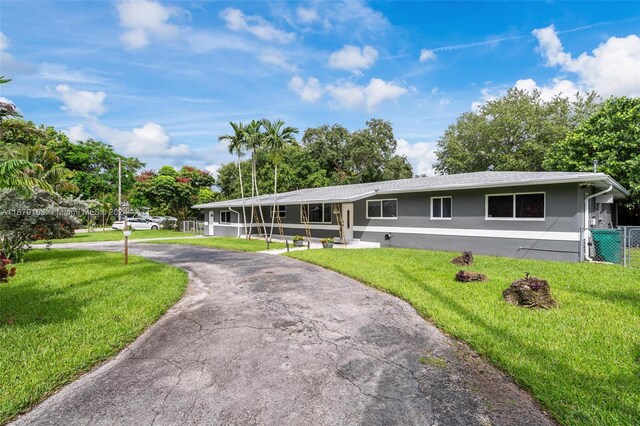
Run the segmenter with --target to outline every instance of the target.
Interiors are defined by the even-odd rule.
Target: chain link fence
[[[634,268],[640,268],[640,227],[621,227],[613,229],[604,229],[580,228],[580,261],[593,261],[611,263]]]
[[[635,268],[640,268],[640,227],[624,227],[625,241],[625,246],[626,250],[625,257],[625,264],[630,267]]]
[[[613,229],[580,228],[580,260],[604,262],[622,265],[626,264],[625,236],[626,236],[625,230],[621,228]]]
[[[198,234],[204,234],[204,222],[200,221],[180,221],[179,224],[179,232]]]

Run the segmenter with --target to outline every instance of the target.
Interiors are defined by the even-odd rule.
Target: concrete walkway
[[[464,346],[450,338],[418,316],[408,304],[338,274],[288,258],[259,254],[229,252],[193,246],[131,245],[132,253],[187,269],[191,277],[187,295],[158,322],[116,358],[80,378],[16,421],[16,425],[39,424],[100,425],[179,425],[202,424],[231,425],[412,425],[541,425],[553,423],[522,390]],[[91,244],[91,249],[114,250],[120,247],[111,243]],[[64,244],[65,248],[88,247],[81,244]]]

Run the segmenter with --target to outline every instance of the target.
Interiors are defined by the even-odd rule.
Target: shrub
[[[304,237],[299,235],[296,235],[293,237],[293,241],[303,241],[304,239]]]
[[[12,266],[12,261],[6,258],[3,253],[0,252],[0,283],[7,283],[10,278],[16,276],[16,268]]]

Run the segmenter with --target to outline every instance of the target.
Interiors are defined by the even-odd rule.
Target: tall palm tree
[[[282,151],[285,146],[296,143],[294,135],[298,133],[298,129],[294,127],[288,126],[281,120],[277,120],[273,122],[267,119],[262,119],[261,123],[265,130],[265,144],[270,152],[274,168],[274,188],[273,205],[271,221],[271,227],[269,237],[271,239],[273,232],[274,222],[276,213],[276,196],[277,192],[278,166],[282,159]]]
[[[246,145],[245,135],[246,136],[244,124],[241,122],[239,123],[229,122],[233,130],[233,134],[226,134],[218,137],[218,141],[223,141],[228,143],[228,149],[230,154],[237,154],[237,163],[239,178],[241,198],[244,198],[244,192],[242,172],[241,159],[244,154],[244,149]],[[246,209],[243,200],[243,207],[242,205],[245,236],[248,236],[248,231],[246,217]]]
[[[265,142],[265,136],[262,131],[262,125],[259,121],[253,120],[245,127],[245,147],[251,151],[252,184],[252,198],[251,215],[252,221],[254,216],[255,200],[257,200],[258,206],[258,211],[264,228],[265,238],[267,237],[266,232],[266,227],[264,227],[264,218],[259,198],[259,192],[257,182],[257,176],[256,155],[257,151],[263,147]],[[252,226],[250,223],[250,231]]]

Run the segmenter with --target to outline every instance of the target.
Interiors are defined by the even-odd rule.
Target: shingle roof
[[[487,171],[471,173],[423,177],[368,183],[304,189],[283,193],[275,195],[275,203],[281,205],[322,202],[350,202],[376,195],[410,192],[424,192],[441,190],[464,189],[560,183],[581,182],[599,182],[603,185],[613,185],[619,198],[626,198],[629,194],[623,187],[606,174],[600,173],[576,172],[508,172]],[[252,203],[267,205],[274,203],[274,195],[264,195],[259,197],[229,200],[197,205],[193,208],[238,207]]]

